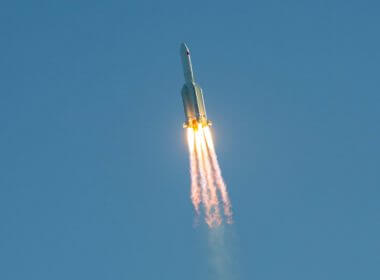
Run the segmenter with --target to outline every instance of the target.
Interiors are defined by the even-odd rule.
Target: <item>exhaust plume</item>
[[[222,176],[220,167],[217,158],[212,138],[211,132],[208,126],[203,127],[200,123],[196,128],[192,127],[187,127],[187,138],[189,151],[191,183],[191,200],[198,217],[200,214],[200,207],[202,204],[204,211],[205,221],[210,228],[217,227],[222,224],[223,218],[225,218],[227,223],[232,223],[232,215],[231,204],[228,195],[227,188]],[[223,217],[221,213],[221,206],[223,209]]]

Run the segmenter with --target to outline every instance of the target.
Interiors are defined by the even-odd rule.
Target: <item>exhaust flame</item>
[[[227,223],[232,223],[232,215],[231,204],[228,195],[227,189],[223,179],[217,158],[212,138],[211,132],[208,126],[203,127],[199,124],[197,129],[189,127],[187,129],[187,138],[189,150],[190,160],[191,190],[191,199],[197,215],[198,217],[200,214],[200,206],[202,203],[205,213],[205,220],[210,228],[218,227],[222,223],[223,219],[220,209],[220,204],[222,204],[224,216],[226,219]],[[222,203],[219,202],[220,199]]]
[[[189,155],[190,155],[189,160],[190,158],[190,165],[191,187],[191,199],[195,210],[197,214],[198,216],[199,214],[199,206],[201,201],[200,192],[200,186],[198,182],[197,167],[197,162],[196,157],[194,152],[195,148],[194,135],[193,133],[188,133],[187,135],[188,139]]]

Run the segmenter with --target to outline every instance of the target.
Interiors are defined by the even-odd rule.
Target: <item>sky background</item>
[[[196,79],[203,88],[209,117],[212,121],[217,152],[233,205],[235,223],[228,238],[232,248],[230,252],[239,280],[261,280],[380,279],[380,147],[380,72],[379,1],[282,1],[278,0],[242,1],[37,1],[1,1],[0,9],[0,280],[40,279],[89,279],[100,280],[161,279],[166,280],[215,279],[210,262],[207,231],[204,226],[193,227],[194,214],[189,197],[188,157],[182,125],[184,117],[180,91],[184,81],[179,54],[179,44],[184,41],[190,47]]]

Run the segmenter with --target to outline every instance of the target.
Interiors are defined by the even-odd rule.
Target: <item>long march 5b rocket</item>
[[[211,121],[207,119],[203,95],[202,90],[199,85],[195,83],[191,60],[190,56],[190,52],[186,44],[182,43],[180,47],[180,54],[183,66],[185,82],[181,92],[186,120],[184,127],[189,127],[195,129],[199,126],[203,126],[202,127],[211,125]]]

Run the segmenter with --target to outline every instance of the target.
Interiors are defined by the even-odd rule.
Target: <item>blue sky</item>
[[[193,228],[194,213],[189,198],[188,160],[182,123],[184,119],[180,90],[184,81],[179,56],[179,44],[185,41],[191,49],[196,79],[203,88],[209,117],[213,121],[216,147],[233,205],[234,219],[231,256],[236,264],[237,279],[303,279],[379,279],[380,245],[379,103],[380,25],[378,1],[125,1],[4,1],[0,3],[0,179],[0,279],[114,279],[214,279],[207,242],[208,236],[205,227]]]

